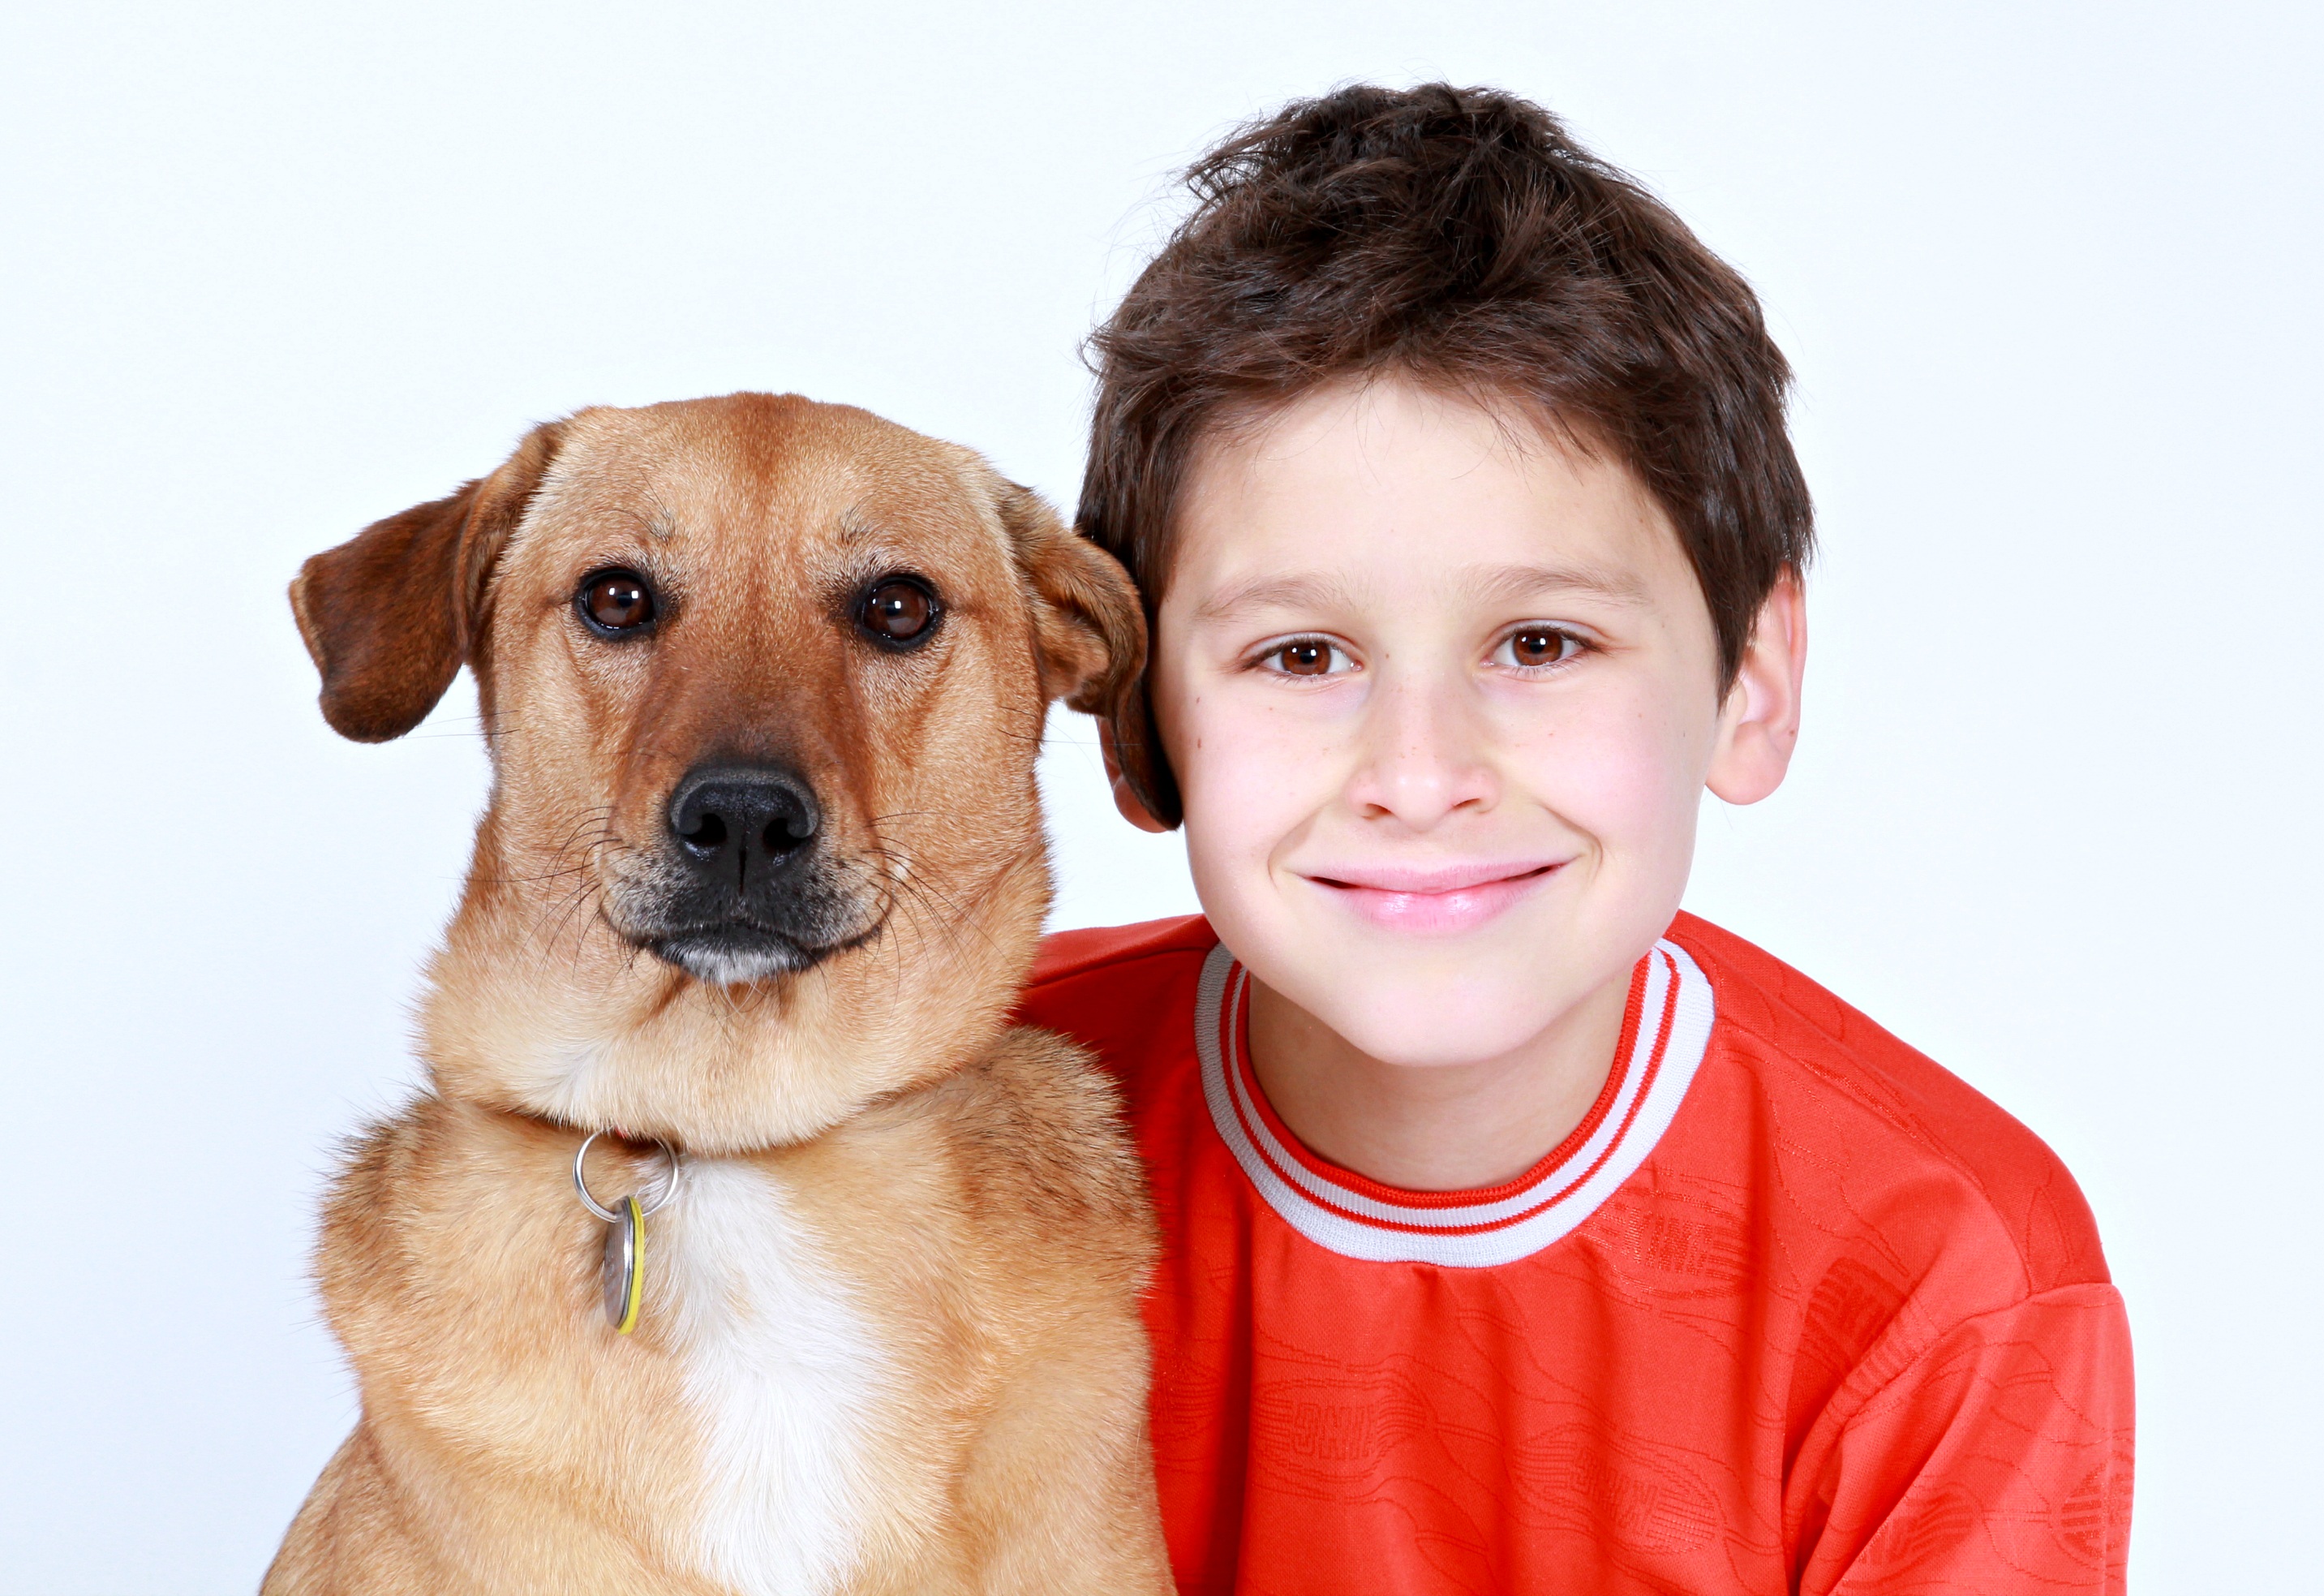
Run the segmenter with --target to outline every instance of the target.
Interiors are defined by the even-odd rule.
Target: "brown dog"
[[[1032,956],[1049,888],[1033,770],[1047,700],[1106,708],[1139,669],[1143,618],[1120,568],[973,455],[849,409],[747,394],[632,411],[592,410],[534,431],[496,473],[309,560],[291,591],[331,725],[360,741],[397,737],[421,720],[465,660],[476,675],[495,777],[466,887],[422,1009],[429,1088],[360,1142],[328,1202],[318,1264],[328,1315],[359,1375],[364,1415],[299,1515],[265,1582],[268,1592],[1161,1591],[1168,1588],[1144,1429],[1147,1353],[1136,1305],[1152,1250],[1139,1176],[1109,1088],[1073,1047],[1004,1021]],[[601,1204],[676,1186],[647,1221],[641,1292],[573,1188],[576,1150],[595,1130],[586,1176]],[[608,1321],[638,1302],[633,1332]]]

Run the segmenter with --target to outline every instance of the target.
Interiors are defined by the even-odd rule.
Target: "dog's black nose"
[[[811,788],[796,773],[778,766],[728,765],[698,768],[687,775],[673,791],[668,809],[669,824],[683,854],[708,877],[730,878],[737,886],[798,854],[819,830],[821,816]]]

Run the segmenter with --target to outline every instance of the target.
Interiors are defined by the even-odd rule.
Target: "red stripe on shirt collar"
[[[1303,1188],[1308,1200],[1350,1222],[1383,1230],[1450,1235],[1486,1233],[1520,1224],[1570,1196],[1620,1150],[1668,1049],[1678,986],[1676,967],[1659,946],[1639,961],[1630,983],[1622,1027],[1605,1083],[1584,1119],[1553,1150],[1516,1179],[1490,1187],[1449,1192],[1419,1192],[1389,1186],[1317,1157],[1280,1121],[1250,1066],[1248,971],[1236,961],[1231,968],[1218,1020],[1218,1044],[1240,1090],[1232,1093],[1232,1110],[1256,1155],[1285,1183]],[[1641,1051],[1637,1045],[1655,960],[1664,963],[1651,1047]],[[1465,1223],[1449,1219],[1445,1211],[1510,1205],[1493,1219]],[[1590,1157],[1584,1155],[1616,1104],[1622,1104],[1622,1123]],[[1378,1206],[1398,1212],[1394,1217],[1370,1211]],[[1296,1164],[1306,1178],[1294,1175],[1288,1165]]]

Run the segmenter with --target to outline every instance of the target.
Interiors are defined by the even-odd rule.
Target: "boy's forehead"
[[[1693,574],[1667,514],[1630,469],[1609,450],[1587,447],[1536,418],[1389,378],[1314,390],[1271,413],[1214,435],[1194,454],[1178,508],[1165,599],[1190,603],[1205,620],[1260,609],[1325,606],[1380,598],[1382,584],[1458,590],[1487,602],[1568,592],[1634,605],[1655,603],[1675,579],[1692,592]]]

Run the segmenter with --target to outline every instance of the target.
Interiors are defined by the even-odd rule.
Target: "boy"
[[[1665,209],[1523,100],[1439,87],[1345,89],[1242,133],[1194,169],[1198,206],[1096,338],[1101,382],[1081,523],[1139,579],[1154,628],[1146,687],[1102,726],[1119,806],[1140,826],[1183,825],[1204,918],[1050,938],[1023,1016],[1087,1042],[1120,1076],[1167,1242],[1148,1314],[1157,1352],[1153,1434],[1173,1563],[1187,1591],[1976,1591],[2120,1590],[2130,1494],[2131,1397],[2127,1333],[2085,1204],[2053,1155],[1992,1103],[1772,957],[1679,910],[1702,789],[1750,803],[1781,782],[1797,729],[1811,510],[1782,420],[1788,374],[1749,290]]]

